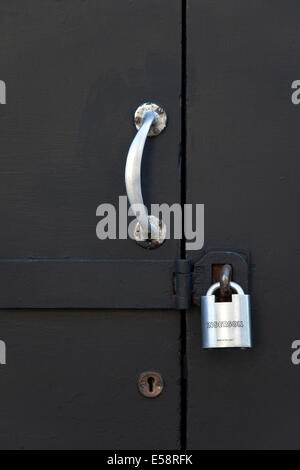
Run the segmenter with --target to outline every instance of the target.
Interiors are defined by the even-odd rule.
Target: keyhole
[[[160,395],[164,387],[163,377],[157,372],[146,371],[141,374],[138,380],[138,388],[141,394],[145,397],[154,398]]]
[[[153,393],[154,384],[155,380],[154,378],[150,376],[147,381],[149,386],[149,392],[152,393]]]

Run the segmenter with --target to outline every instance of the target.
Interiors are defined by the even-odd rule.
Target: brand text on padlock
[[[242,321],[216,321],[212,322],[207,322],[207,328],[244,328],[244,322]]]

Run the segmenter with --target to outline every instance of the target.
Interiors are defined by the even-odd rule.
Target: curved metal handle
[[[152,248],[161,244],[165,240],[166,230],[164,224],[155,217],[148,214],[147,209],[144,204],[141,185],[141,167],[144,148],[147,136],[152,136],[159,135],[166,126],[167,117],[165,111],[159,106],[153,103],[146,103],[137,109],[135,116],[135,121],[138,131],[129,149],[127,157],[125,172],[125,179],[127,194],[131,208],[137,220],[137,224],[135,232],[135,238],[138,243],[148,248]]]

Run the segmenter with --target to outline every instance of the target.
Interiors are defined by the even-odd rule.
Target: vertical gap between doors
[[[186,114],[186,75],[187,71],[186,67],[187,41],[187,0],[182,0],[181,7],[181,91],[181,203],[183,208],[186,201],[186,135],[187,131]],[[181,421],[180,425],[181,433],[181,449],[186,451],[187,443],[187,374],[186,351],[186,334],[187,330],[186,319],[186,312],[182,310],[181,315]],[[186,259],[184,229],[184,221],[183,219],[181,249],[181,258]]]

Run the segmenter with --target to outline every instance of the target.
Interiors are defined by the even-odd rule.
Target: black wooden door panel
[[[187,202],[205,204],[205,231],[206,247],[243,248],[250,250],[252,259],[251,274],[254,335],[254,349],[247,352],[237,350],[225,351],[201,351],[200,317],[198,308],[188,313],[188,448],[216,449],[221,448],[299,448],[298,420],[300,380],[299,370],[291,362],[291,346],[293,341],[299,338],[300,328],[298,305],[299,277],[299,228],[298,213],[300,164],[299,159],[299,108],[291,103],[292,83],[299,78],[300,37],[299,32],[300,7],[297,1],[244,1],[188,0],[187,46]]]
[[[180,202],[180,128],[181,52],[181,4],[180,0],[150,1],[112,0],[106,1],[2,0],[0,7],[0,78],[7,84],[7,103],[0,106],[0,260],[10,263],[33,261],[52,265],[48,292],[55,283],[52,262],[108,260],[172,260],[180,257],[180,241],[169,240],[158,250],[146,251],[130,240],[98,240],[96,236],[96,208],[101,203],[118,204],[118,197],[125,194],[124,173],[127,151],[136,131],[133,122],[134,112],[141,103],[151,100],[162,104],[170,117],[167,130],[158,138],[147,142],[143,167],[143,191],[146,202]],[[116,449],[179,448],[180,441],[180,313],[175,311],[27,310],[1,310],[0,315],[0,338],[7,344],[7,365],[0,368],[0,448],[79,448]],[[137,392],[137,377],[145,370],[159,370],[167,384],[161,398],[154,400],[145,399]],[[15,307],[28,306],[23,301],[29,291],[34,294],[33,278],[18,270],[18,283],[9,282],[6,287]],[[71,276],[64,276],[60,287],[66,286],[63,307],[81,305],[72,298]],[[122,279],[111,276],[111,308],[118,295],[126,295]],[[108,279],[104,284],[96,283],[92,298],[107,296]],[[44,306],[48,287],[46,274],[45,283],[37,295]],[[84,287],[77,284],[76,299]],[[131,290],[137,279],[133,275]]]
[[[15,311],[2,311],[0,321],[1,337],[5,338],[8,348],[7,365],[1,368],[0,379],[1,395],[0,414],[1,418],[0,433],[0,448],[5,449],[168,449],[178,448],[180,440],[180,388],[178,360],[179,352],[178,342],[180,324],[179,317],[170,312],[141,312],[137,314],[127,311],[37,311],[19,310]],[[146,399],[137,392],[137,378],[143,370],[158,370],[166,380],[166,390],[157,400]]]
[[[12,2],[4,0],[1,4],[1,40],[0,53],[2,79],[7,83],[7,104],[1,108],[1,201],[1,220],[6,229],[1,231],[0,258],[26,258],[30,257],[61,258],[162,258],[175,257],[179,249],[178,241],[171,240],[159,250],[148,252],[125,240],[99,242],[95,235],[96,225],[96,209],[100,203],[110,203],[118,207],[118,197],[125,194],[124,171],[127,151],[136,131],[133,121],[135,109],[144,101],[153,100],[162,104],[170,117],[167,130],[157,139],[153,139],[147,144],[148,151],[143,166],[143,189],[146,203],[179,202],[180,184],[179,162],[181,57],[180,52],[181,28],[180,1],[142,2],[116,0],[83,2],[78,0]]]

